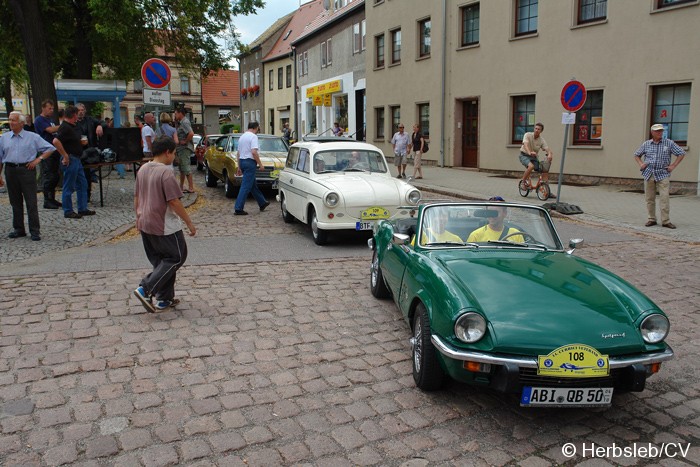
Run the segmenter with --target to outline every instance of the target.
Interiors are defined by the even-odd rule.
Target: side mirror
[[[392,237],[392,244],[397,245],[404,245],[409,242],[410,237],[408,235],[399,233],[394,233]]]
[[[575,249],[580,246],[584,244],[584,239],[582,238],[574,238],[569,240],[569,250],[567,250],[567,254],[572,254]]]

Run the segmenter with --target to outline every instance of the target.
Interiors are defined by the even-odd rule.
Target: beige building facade
[[[577,113],[566,138],[565,177],[589,181],[624,182],[641,178],[632,154],[648,136],[651,123],[664,123],[666,135],[686,149],[686,159],[673,174],[674,186],[697,191],[700,172],[698,157],[700,110],[700,3],[696,0],[528,0],[469,1],[373,0],[367,2],[367,139],[391,154],[390,139],[399,121],[408,127],[417,122],[430,134],[431,150],[423,159],[435,164],[489,171],[523,173],[518,158],[523,132],[531,131],[537,121],[545,124],[543,135],[555,153],[552,172],[558,172],[565,141],[563,120],[562,87],[573,78],[583,83],[587,91],[586,103]]]

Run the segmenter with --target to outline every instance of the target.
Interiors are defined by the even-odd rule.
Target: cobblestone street
[[[0,289],[0,465],[211,465],[507,465],[540,466],[587,461],[592,465],[697,465],[700,461],[700,379],[698,246],[680,242],[652,243],[639,234],[628,236],[610,229],[608,241],[577,250],[576,254],[597,262],[639,286],[669,314],[672,325],[669,341],[677,356],[648,381],[645,392],[615,395],[611,409],[520,409],[517,399],[451,382],[445,390],[427,394],[415,388],[411,373],[409,329],[392,302],[375,300],[369,293],[369,260],[365,257],[198,264],[188,264],[180,271],[176,288],[182,302],[174,311],[147,315],[131,292],[146,269],[2,276]],[[206,189],[207,202],[193,214],[203,240],[225,236],[235,251],[237,238],[253,236],[264,251],[266,235],[309,236],[301,225],[284,225],[276,208],[234,222],[222,190]],[[563,456],[563,444],[613,446],[653,443],[692,443],[687,457],[591,459]],[[50,235],[50,221],[42,234]]]

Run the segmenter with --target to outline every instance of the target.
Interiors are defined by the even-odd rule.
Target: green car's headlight
[[[332,208],[336,207],[338,205],[339,199],[340,199],[338,194],[334,192],[329,192],[331,193],[326,194],[324,198],[324,203],[327,207]]]
[[[468,312],[461,315],[457,320],[454,327],[455,334],[458,339],[466,343],[473,343],[478,341],[485,335],[486,329],[486,323],[484,319],[480,314],[472,312]]]
[[[421,199],[421,195],[419,190],[412,190],[406,194],[406,201],[410,204],[412,205],[416,205],[420,200]]]
[[[644,341],[651,344],[657,343],[663,341],[668,334],[670,326],[668,320],[665,316],[658,314],[652,314],[643,320],[640,326],[640,330]]]

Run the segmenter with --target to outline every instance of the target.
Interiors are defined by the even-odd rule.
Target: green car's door
[[[401,245],[397,245],[390,242],[386,247],[381,264],[382,271],[387,285],[391,291],[397,305],[401,308],[400,295],[403,278],[406,268],[410,261],[414,252],[414,247],[409,244]]]

